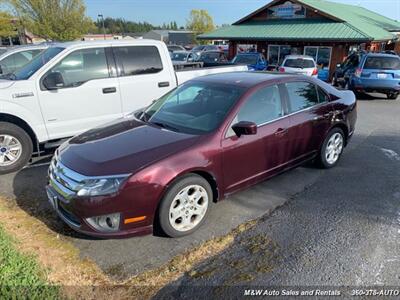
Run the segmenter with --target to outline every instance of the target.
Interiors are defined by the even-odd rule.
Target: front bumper
[[[46,187],[46,190],[49,202],[61,220],[74,230],[83,234],[101,238],[124,238],[134,236],[139,236],[153,233],[153,226],[148,224],[144,224],[131,228],[124,226],[124,224],[120,224],[119,230],[114,232],[102,232],[95,229],[87,222],[85,217],[80,216],[79,209],[79,202],[83,199],[75,198],[67,200],[54,188],[54,182],[49,181],[49,183]],[[92,202],[89,198],[84,201]],[[121,219],[123,219],[123,214],[122,212]]]

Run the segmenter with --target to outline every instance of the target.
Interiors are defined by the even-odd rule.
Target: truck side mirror
[[[64,80],[61,73],[59,72],[52,72],[48,74],[47,74],[43,80],[43,84],[46,89],[49,90],[56,90],[65,86]]]

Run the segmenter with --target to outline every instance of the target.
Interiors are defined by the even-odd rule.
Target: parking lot
[[[222,202],[215,205],[206,224],[194,234],[184,238],[172,239],[159,236],[148,236],[117,240],[104,240],[88,238],[71,231],[56,218],[48,203],[44,189],[49,158],[36,159],[33,165],[14,174],[5,175],[0,178],[0,190],[2,195],[15,202],[22,209],[43,222],[55,232],[64,236],[79,249],[82,258],[90,258],[106,273],[115,278],[124,279],[148,269],[160,266],[176,255],[214,237],[225,235],[240,224],[267,214],[265,226],[259,225],[254,230],[279,238],[280,251],[284,257],[289,257],[295,249],[290,248],[284,241],[288,234],[298,242],[296,251],[307,252],[309,247],[325,253],[309,257],[312,265],[325,258],[330,241],[323,236],[331,231],[350,230],[343,209],[360,217],[376,218],[375,223],[389,224],[399,229],[398,214],[400,207],[397,202],[400,194],[398,166],[400,162],[400,121],[400,101],[386,100],[385,96],[375,95],[371,96],[365,95],[358,103],[358,120],[356,133],[337,168],[330,170],[321,170],[309,165],[291,171],[237,194]],[[281,283],[279,279],[286,278],[288,284],[296,284],[302,282],[304,274],[297,269],[294,263],[289,266],[293,272],[286,270],[285,277],[280,272],[271,282],[275,284]],[[347,253],[345,247],[352,247],[353,240],[349,237],[343,242],[336,240],[334,238],[336,253]],[[332,270],[338,274],[344,270],[333,258],[326,260],[325,271]],[[326,273],[312,284],[334,282]],[[376,256],[378,269],[380,261],[388,257],[384,254]],[[322,226],[325,219],[330,225],[320,230],[315,226]],[[291,217],[297,210],[302,211],[302,217]],[[337,208],[342,214],[331,220]],[[352,264],[357,265],[359,256],[353,256]],[[314,241],[307,246],[300,240],[304,240]],[[235,245],[226,251],[233,255]],[[307,233],[305,228],[309,228],[312,223],[314,229]],[[375,230],[384,230],[385,226],[376,226]],[[354,242],[354,252],[361,245]],[[293,274],[299,277],[290,282]],[[389,283],[399,284],[397,276],[395,281]],[[336,281],[340,284],[346,277],[340,277],[342,281]],[[272,222],[268,223],[270,213]],[[292,206],[284,205],[289,201]],[[372,252],[374,245],[369,245]],[[317,276],[310,273],[310,278]],[[314,208],[316,212],[308,213]],[[389,247],[382,250],[391,251]],[[324,245],[318,246],[319,241]],[[319,222],[313,223],[316,218]]]

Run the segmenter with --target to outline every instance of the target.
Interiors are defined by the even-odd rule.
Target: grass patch
[[[1,226],[0,228],[0,298],[13,299],[57,299],[59,296],[59,287],[47,285],[45,278],[46,278],[44,270],[40,268],[34,257],[22,254],[17,249],[14,240],[8,235],[4,231]]]

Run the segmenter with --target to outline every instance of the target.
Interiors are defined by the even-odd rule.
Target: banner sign
[[[271,7],[268,10],[268,14],[269,18],[291,19],[296,18],[305,18],[306,16],[306,8],[298,4],[293,3],[289,1],[288,1],[283,4]]]

